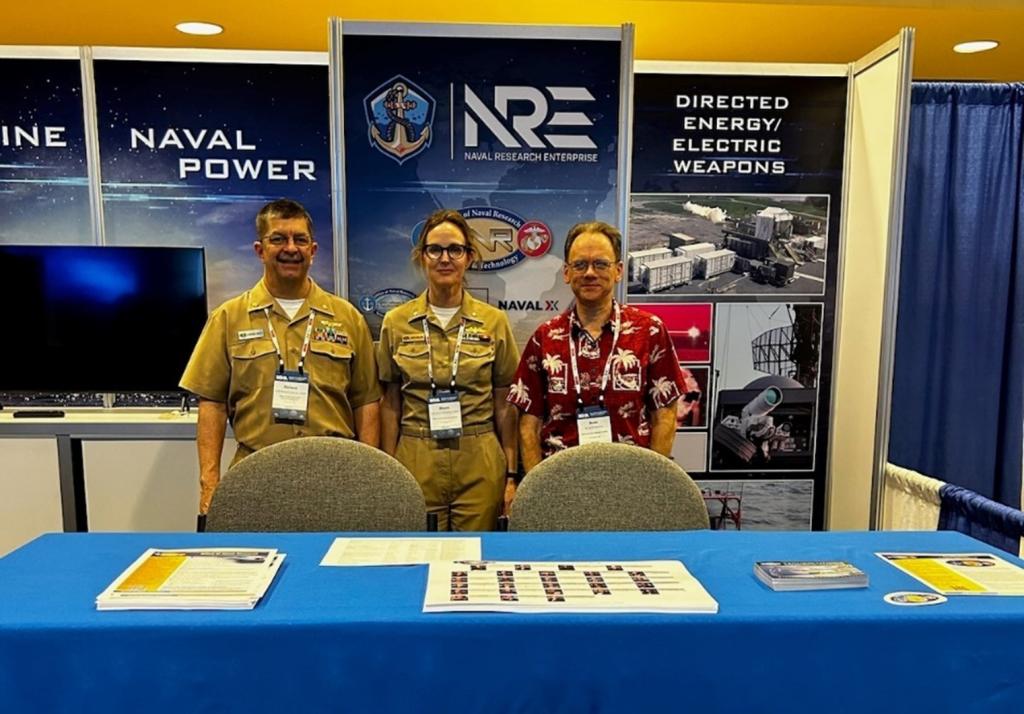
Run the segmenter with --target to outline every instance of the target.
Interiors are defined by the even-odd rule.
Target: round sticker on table
[[[884,596],[884,600],[888,603],[900,606],[921,606],[939,604],[943,603],[947,601],[947,597],[934,593],[901,591],[889,593]]]

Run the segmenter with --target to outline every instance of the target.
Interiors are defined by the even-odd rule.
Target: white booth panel
[[[57,448],[56,438],[2,438],[0,442],[0,557],[43,533],[63,530]]]
[[[199,498],[199,475],[196,444],[191,440],[155,441],[135,440],[123,441],[83,440],[83,464],[88,524],[89,531],[171,531],[195,532]],[[233,440],[227,438],[222,459],[222,472],[226,470],[237,446]]]
[[[851,86],[850,130],[848,136],[841,285],[837,305],[837,333],[834,362],[833,415],[829,449],[830,467],[825,524],[829,530],[850,530],[871,528],[886,448],[879,448],[878,436],[883,433],[887,442],[895,295],[899,255],[906,142],[905,132],[909,104],[912,31],[906,30],[855,65]]]

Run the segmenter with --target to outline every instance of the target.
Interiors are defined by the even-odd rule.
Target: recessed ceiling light
[[[1000,44],[996,41],[988,40],[982,40],[978,41],[971,41],[959,43],[954,46],[953,50],[958,53],[968,54],[982,52],[994,49]]]
[[[216,35],[222,33],[224,28],[217,24],[205,22],[183,22],[176,25],[176,29],[182,33],[194,35]]]

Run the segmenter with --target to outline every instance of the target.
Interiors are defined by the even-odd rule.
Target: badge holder
[[[271,340],[278,356],[279,367],[275,374],[272,399],[272,417],[275,423],[298,425],[304,425],[307,420],[309,389],[309,378],[302,369],[309,347],[314,321],[314,312],[310,313],[301,350],[297,371],[286,371],[284,361],[276,333],[272,324],[269,308],[264,308]]]
[[[302,425],[306,423],[307,417],[309,386],[309,379],[305,373],[297,371],[285,371],[275,374],[272,403],[272,414],[275,423]]]
[[[456,378],[463,339],[465,334],[465,322],[461,322],[452,361],[450,389],[438,390],[434,377],[432,349],[427,320],[423,319],[422,325],[424,338],[427,348],[427,364],[432,396],[428,397],[428,418],[431,438],[438,440],[459,438],[462,434],[462,424],[461,405],[456,388]]]
[[[602,406],[596,405],[577,409],[577,423],[580,445],[595,443],[612,443],[612,433],[609,412]]]
[[[431,438],[439,440],[457,438],[462,435],[462,423],[461,406],[457,392],[450,390],[440,390],[428,399],[428,412]]]

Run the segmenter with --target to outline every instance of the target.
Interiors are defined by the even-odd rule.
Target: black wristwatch
[[[506,471],[506,481],[511,480],[518,486],[522,479],[518,471]]]

